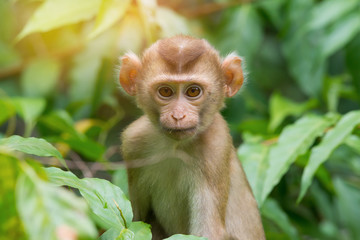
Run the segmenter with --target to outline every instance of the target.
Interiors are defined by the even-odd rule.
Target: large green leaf
[[[0,139],[0,151],[14,151],[14,150],[23,152],[29,154],[46,157],[55,157],[62,161],[63,164],[65,165],[63,158],[56,148],[53,147],[53,146],[43,139],[30,137],[31,138],[25,138],[18,136],[15,135],[8,138],[6,138]]]
[[[342,16],[353,10],[358,4],[358,0],[345,0],[347,1],[339,0],[330,0],[326,1],[323,1],[316,5],[311,11],[311,15],[308,20],[308,24],[307,27],[314,30],[327,26],[327,25],[332,23],[337,20]]]
[[[278,204],[274,199],[268,198],[264,203],[261,208],[261,214],[275,223],[289,236],[291,240],[295,240],[300,239],[299,235],[296,229],[291,223],[288,217],[284,211]]]
[[[283,97],[280,94],[276,93],[271,96],[270,101],[270,118],[269,129],[273,131],[280,125],[287,116],[299,116],[316,105],[316,101],[314,100],[310,100],[304,103],[297,103]]]
[[[74,188],[78,188],[82,196],[85,198],[93,212],[97,215],[104,225],[109,228],[113,227],[117,229],[122,229],[127,224],[131,223],[133,215],[130,202],[120,188],[103,179],[90,178],[78,179],[75,175],[70,172],[65,172],[58,168],[45,168],[46,172],[51,182],[61,185],[66,185]],[[125,224],[120,212],[116,205],[117,203],[126,222]]]
[[[262,144],[258,141],[256,142],[248,140],[249,136],[245,136],[245,143],[242,144],[238,150],[238,155],[243,167],[255,197],[255,198],[259,204],[260,202],[264,184],[264,177],[266,173],[266,169],[268,168],[268,159],[267,157],[269,149],[269,146]]]
[[[281,177],[285,174],[290,166],[296,159],[299,155],[304,154],[313,143],[316,138],[324,133],[325,129],[332,125],[336,121],[337,117],[336,115],[329,115],[324,117],[312,115],[307,115],[298,120],[296,123],[287,127],[282,131],[277,144],[270,149],[269,158],[269,167],[266,174],[263,192],[262,192],[260,204],[264,202],[268,195],[276,184],[280,181]]]
[[[89,37],[91,38],[95,37],[104,31],[109,28],[115,23],[122,18],[125,13],[128,9],[130,5],[131,1],[129,0],[105,0],[107,1],[102,1],[101,4],[94,29],[90,34]]]
[[[53,93],[55,89],[58,79],[60,75],[60,66],[59,62],[53,59],[36,59],[26,66],[25,70],[22,72],[21,79],[21,85],[24,95],[28,97],[46,97]]]
[[[37,32],[44,32],[69,24],[75,23],[92,18],[98,11],[102,0],[77,0],[75,5],[74,0],[45,0],[42,4],[34,13],[23,29],[19,34],[16,39],[19,40],[32,33]]]
[[[360,190],[358,186],[352,186],[348,184],[344,181],[337,177],[334,182],[336,192],[338,199],[337,205],[338,207],[338,211],[342,220],[348,228],[350,235],[349,239],[360,239],[360,230],[359,226],[360,218],[360,207],[359,209],[360,201]]]
[[[87,207],[85,202],[70,192],[62,188],[56,187],[40,179],[33,170],[27,164],[22,164],[24,172],[17,180],[16,193],[17,209],[29,237],[34,240],[43,239],[61,239],[65,233],[76,235],[80,237],[95,238],[97,234],[96,228],[92,222],[87,216]]]
[[[206,240],[208,239],[204,237],[200,237],[188,235],[187,235],[178,234],[174,235],[168,238],[164,239],[165,240]]]
[[[331,153],[351,134],[356,125],[360,124],[360,111],[352,111],[343,116],[334,128],[327,132],[320,144],[315,147],[311,150],[311,154],[307,165],[304,171],[301,182],[301,189],[299,197],[298,202],[302,199],[311,183],[314,175],[319,166],[328,159]]]
[[[261,21],[257,11],[252,5],[247,4],[240,7],[228,9],[224,14],[224,17],[220,26],[220,32],[217,34],[223,36],[217,39],[221,41],[219,41],[216,47],[220,50],[222,54],[227,54],[235,50],[239,54],[244,57],[251,65],[256,52],[258,51],[263,38],[263,35]]]
[[[359,32],[360,28],[360,11],[356,11],[348,15],[337,22],[326,31],[324,40],[321,45],[323,55],[324,55],[325,59],[343,47]]]

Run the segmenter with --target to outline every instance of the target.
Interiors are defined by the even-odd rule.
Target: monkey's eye
[[[193,86],[189,87],[186,91],[186,95],[189,97],[193,98],[198,97],[201,93],[201,88],[197,86]]]
[[[173,95],[173,90],[169,87],[161,87],[158,89],[158,93],[159,93],[161,97],[163,97],[167,98]]]

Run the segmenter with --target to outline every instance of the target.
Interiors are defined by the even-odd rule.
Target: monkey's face
[[[152,84],[151,89],[152,94],[151,95],[154,102],[153,108],[148,110],[155,113],[149,114],[154,116],[153,122],[160,127],[160,130],[164,132],[168,136],[174,139],[180,140],[190,138],[194,136],[201,131],[201,126],[203,125],[202,112],[204,109],[205,103],[209,93],[208,86],[200,81],[196,82],[192,81],[171,80],[167,79],[166,81],[159,81]]]

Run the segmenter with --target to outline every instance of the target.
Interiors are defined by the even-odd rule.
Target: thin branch
[[[76,165],[81,171],[83,173],[84,177],[93,177],[93,174],[90,169],[81,158],[78,154],[71,150],[69,154],[71,158]]]

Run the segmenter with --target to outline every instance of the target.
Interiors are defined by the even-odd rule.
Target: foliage
[[[150,225],[140,222],[132,222],[132,210],[127,195],[127,177],[118,152],[119,134],[126,125],[141,114],[132,100],[119,91],[113,77],[118,57],[129,50],[138,54],[157,39],[181,33],[207,38],[223,56],[234,50],[245,58],[248,82],[240,94],[226,102],[227,107],[222,112],[229,124],[240,158],[261,211],[267,239],[359,239],[360,167],[360,0],[264,0],[252,1],[216,0],[212,1],[116,0],[15,0],[0,2],[0,239],[95,239],[151,239]],[[194,236],[175,235],[167,239],[204,239]],[[65,171],[50,166],[63,167]]]

